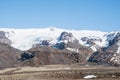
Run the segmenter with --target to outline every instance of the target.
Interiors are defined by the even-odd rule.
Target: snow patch
[[[120,53],[120,47],[118,47],[117,53]]]
[[[88,75],[82,78],[86,79],[95,78],[98,76],[92,75]]]
[[[67,47],[69,48],[66,48],[70,51],[79,52],[79,50],[77,49]]]
[[[90,66],[86,64],[85,66],[88,67]]]
[[[65,67],[67,68],[63,68],[66,69],[72,69],[68,67]]]
[[[117,53],[120,53],[120,41],[118,41],[117,44],[118,46]]]
[[[96,47],[94,46],[89,47],[95,52],[97,51]]]

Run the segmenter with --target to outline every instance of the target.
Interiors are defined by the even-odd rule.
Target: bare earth
[[[0,71],[0,80],[83,80],[85,79],[90,80],[94,80],[92,79],[97,80],[120,80],[120,67],[114,67],[99,65],[93,65],[95,66],[91,65],[42,65],[44,66],[34,67],[25,67],[9,68],[1,70]]]

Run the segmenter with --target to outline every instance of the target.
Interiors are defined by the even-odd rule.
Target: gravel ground
[[[89,65],[85,66],[87,65],[45,65],[47,66],[33,67],[26,67],[12,68],[1,70],[0,71],[0,80],[81,80],[85,79],[94,80],[92,79],[97,80],[120,80],[120,67],[112,67],[108,66],[98,65],[93,66]]]

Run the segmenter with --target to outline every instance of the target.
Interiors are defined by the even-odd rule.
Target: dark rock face
[[[120,66],[120,52],[118,52],[118,50],[120,46],[119,42],[120,40],[119,41],[120,36],[119,32],[115,37],[112,37],[114,38],[109,41],[109,46],[106,48],[102,50],[102,49],[96,52],[90,57],[88,61],[93,62],[99,63],[112,65],[115,66]]]
[[[85,57],[81,55],[81,54],[73,52],[66,50],[61,50],[46,46],[41,46],[33,48],[27,51],[29,52],[27,56],[27,57],[31,57],[29,56],[34,55],[34,57],[29,58],[21,62],[21,66],[37,66],[42,65],[57,64],[67,64],[80,63],[85,61],[84,58]],[[25,57],[24,55],[23,58]]]
[[[90,39],[87,37],[82,37],[81,40],[84,41],[88,41]]]
[[[115,66],[120,66],[120,54],[117,54],[113,52],[108,51],[104,51],[100,50],[96,52],[89,58],[89,60],[87,61],[94,62],[102,64],[107,64]]]
[[[11,42],[5,35],[6,33],[2,31],[0,31],[0,42],[2,43],[9,44],[10,46]]]
[[[63,42],[59,42],[61,43],[58,43],[54,46],[61,50],[68,48],[67,47],[67,45]]]
[[[59,41],[62,41],[68,43],[66,42],[71,42],[75,44],[76,44],[80,42],[74,37],[72,33],[64,32],[62,32],[59,38]]]
[[[4,68],[13,67],[17,65],[17,61],[20,56],[21,51],[18,50],[13,48],[10,46],[6,44],[0,43],[0,69]]]
[[[109,41],[109,46],[113,45],[114,44],[119,41],[120,41],[120,32],[119,32],[115,35],[114,33],[115,37]],[[108,36],[110,36],[109,34]]]
[[[48,46],[49,45],[49,41],[47,40],[43,40],[41,44],[42,45]]]
[[[64,32],[62,32],[60,36],[59,40],[69,40],[73,37],[72,33]]]
[[[34,48],[40,46],[50,46],[50,41],[48,40],[43,40],[39,43],[35,44],[33,44],[32,48]]]
[[[111,51],[112,52],[117,53],[117,52],[119,45],[118,47],[117,43],[114,44],[106,48],[107,51]]]
[[[57,47],[57,48],[62,50],[63,49],[67,49],[71,51],[76,52],[82,55],[84,55],[84,58],[87,59],[89,55],[90,56],[93,52],[92,49],[86,47],[80,44],[78,40],[74,37],[72,33],[65,32],[61,33],[59,40],[61,41],[54,46]]]
[[[79,41],[76,39],[75,38],[72,33],[64,32],[62,32],[59,38],[59,40],[60,42],[55,45],[58,49],[66,49],[67,47],[74,48],[75,48],[75,45],[79,44]]]
[[[80,44],[78,40],[74,37],[72,33],[65,32],[61,33],[60,38],[60,40],[59,38],[60,42],[56,44],[56,46],[57,48],[62,50],[63,49],[68,49],[68,50],[76,52],[84,56],[84,58],[86,61],[88,57],[93,53],[92,49],[91,49]]]
[[[26,52],[21,53],[21,57],[19,59],[20,61],[24,61],[30,59],[32,59],[35,55],[36,54],[32,53],[26,51]]]
[[[90,46],[96,45],[94,41],[90,39],[88,41],[87,39],[87,44],[92,45]]]
[[[92,55],[89,59],[88,61],[93,62],[99,63],[112,65],[115,66],[120,66],[120,52],[118,50],[120,47],[120,32],[116,32],[118,33],[111,33],[107,35],[107,39],[109,43],[108,47],[104,48],[100,50],[99,50]]]
[[[97,44],[95,43],[96,41],[101,42],[103,42],[101,41],[103,40],[98,37],[84,37],[80,39],[84,42],[86,42],[86,44],[90,44],[88,45],[92,46]]]
[[[82,37],[81,39],[84,43],[86,45],[89,47],[95,52],[99,49],[103,47],[99,45],[100,44],[97,44],[102,42],[102,39],[98,37],[90,36],[88,37]]]
[[[120,52],[117,52],[119,47],[120,47],[120,32],[114,33],[113,34],[109,34],[108,37],[109,37],[108,40],[109,41],[109,46],[106,48],[107,51],[110,51],[115,53],[120,53]],[[109,39],[109,38],[111,38]]]

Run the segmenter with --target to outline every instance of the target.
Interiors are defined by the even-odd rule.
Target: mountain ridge
[[[88,62],[87,61],[91,62],[95,62],[103,64],[108,64],[116,66],[116,65],[119,66],[120,64],[120,59],[119,61],[120,53],[120,31],[110,32],[93,31],[85,30],[70,30],[60,29],[52,27],[48,27],[50,28],[34,29],[0,29],[0,42],[3,43],[10,45],[14,48],[18,49],[22,51],[25,51],[23,58],[23,60],[26,59],[28,59],[27,61],[28,63],[26,63],[26,60],[24,61],[22,62],[27,64],[29,63],[33,64],[36,64],[36,57],[37,59],[37,65],[41,65],[39,63],[40,58],[45,57],[49,57],[48,60],[49,62],[49,59],[53,61],[48,63],[50,64],[55,63],[52,59],[53,56],[57,61],[58,58],[56,57],[59,57],[58,63],[56,64],[62,63],[62,62],[60,61],[68,60],[69,60],[71,64],[71,60],[76,60],[79,58],[83,60],[79,62]],[[70,54],[63,54],[64,50],[68,50],[66,53],[69,53],[70,50]],[[34,49],[36,54],[40,56],[38,57],[35,55],[34,56]],[[46,64],[46,62],[44,62],[45,61],[43,60],[48,58],[43,58],[42,61]],[[55,53],[54,51],[59,54],[52,54]],[[45,50],[47,49],[51,50],[49,51]],[[44,53],[46,54],[44,55],[40,55]],[[75,61],[75,63],[76,63],[80,61]],[[28,52],[30,51],[28,50],[33,50],[33,51]],[[59,50],[61,51],[63,51],[63,52],[59,52]],[[65,56],[66,56],[67,60],[65,59]],[[42,52],[41,50],[42,48]],[[57,48],[58,50],[56,50]],[[34,59],[35,57],[35,61]],[[22,56],[22,53],[21,54]],[[73,54],[74,53],[76,54]],[[22,60],[22,57],[21,58]]]
[[[33,43],[34,45],[34,41],[36,44],[37,42],[37,40],[34,40],[35,38],[39,40],[38,41],[44,39],[48,39],[46,38],[51,39],[53,39],[51,43],[55,44],[55,42],[56,44],[58,40],[57,39],[60,35],[61,33],[65,31],[67,32],[71,32],[74,36],[74,37],[78,39],[81,44],[84,44],[80,39],[85,36],[85,37],[94,36],[102,37],[105,33],[106,35],[106,32],[97,31],[83,30],[71,30],[61,29],[53,27],[52,28],[50,27],[46,28],[36,29],[14,29],[0,28],[0,31],[4,31],[8,33],[6,35],[12,42],[16,42],[12,44],[12,46],[21,50],[20,47],[22,48],[22,44],[23,45],[24,45],[23,48],[26,50],[30,49],[30,47],[25,49],[25,46],[31,46],[32,46]],[[20,40],[23,40],[22,42],[24,43],[17,43],[21,41]],[[29,43],[27,43],[26,42],[27,42],[28,39]],[[23,39],[26,39],[26,41],[25,40]],[[30,44],[31,44],[31,45],[27,45]],[[25,44],[26,43],[27,44],[25,45]],[[17,37],[18,36],[20,37]]]

